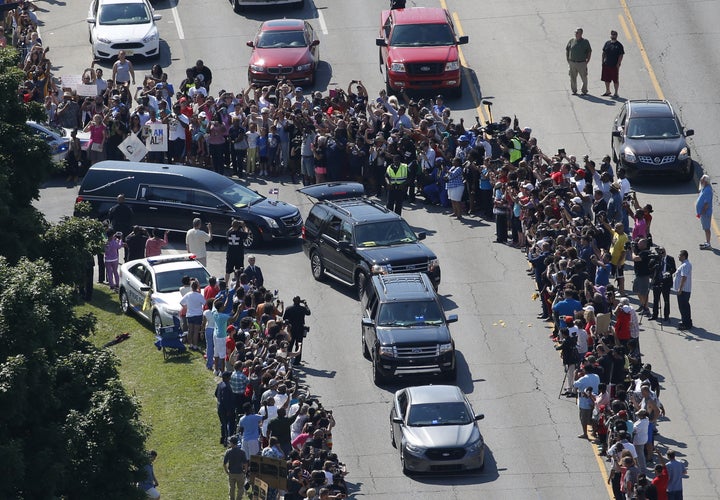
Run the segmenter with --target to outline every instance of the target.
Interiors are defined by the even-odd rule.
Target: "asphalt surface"
[[[467,394],[476,411],[486,414],[481,424],[488,449],[484,473],[456,476],[405,477],[396,451],[390,444],[388,412],[394,386],[378,388],[372,384],[370,366],[360,352],[360,308],[349,290],[333,282],[317,283],[311,277],[309,263],[298,243],[265,247],[256,252],[268,284],[288,300],[296,294],[306,298],[313,312],[303,368],[312,390],[334,413],[339,425],[334,433],[335,449],[347,466],[356,498],[483,498],[608,499],[605,481],[591,445],[576,438],[579,430],[575,402],[557,398],[563,376],[560,361],[548,338],[549,330],[534,318],[541,306],[531,300],[534,285],[525,275],[525,259],[517,250],[494,244],[494,226],[474,217],[459,223],[440,210],[419,204],[407,207],[403,215],[414,228],[428,232],[427,243],[440,258],[443,276],[440,290],[447,311],[461,318],[451,327],[459,352],[458,384]],[[675,105],[687,126],[697,131],[691,142],[697,165],[712,176],[720,174],[717,167],[720,102],[717,97],[720,3],[647,1],[628,7],[623,0],[602,0],[592,4],[548,1],[465,1],[446,2],[470,40],[462,49],[467,71],[463,98],[448,103],[457,119],[488,118],[488,108],[477,109],[479,97],[493,99],[493,118],[516,114],[522,126],[530,126],[542,149],[551,154],[561,147],[579,157],[587,153],[596,161],[609,152],[611,124],[622,100],[600,97],[605,88],[599,80],[601,47],[613,28],[627,51],[621,69],[620,96],[630,98],[667,98]],[[682,332],[670,326],[644,320],[640,339],[645,359],[662,378],[662,400],[668,415],[660,424],[660,446],[674,448],[690,470],[684,484],[686,498],[720,498],[720,438],[714,421],[720,406],[713,384],[720,347],[715,310],[720,296],[718,250],[700,252],[701,231],[694,215],[696,183],[646,182],[635,186],[641,203],[654,204],[653,237],[674,255],[686,247],[694,267],[692,302],[694,331]],[[184,69],[200,58],[213,70],[213,94],[222,88],[238,92],[245,87],[249,49],[245,46],[262,20],[287,16],[308,18],[319,32],[322,63],[315,88],[322,91],[361,78],[372,94],[383,86],[374,40],[383,1],[310,0],[303,11],[268,8],[236,15],[226,0],[202,2],[157,3],[163,47],[160,62],[176,86],[184,76]],[[85,23],[87,3],[41,3],[42,35],[58,74],[79,74],[92,61]],[[595,50],[590,66],[590,96],[571,96],[563,47],[581,25]],[[42,192],[38,205],[52,222],[71,213],[76,189],[50,183]],[[261,194],[279,186],[280,199],[298,205],[305,216],[311,205],[290,183],[251,182]],[[210,271],[221,274],[225,255],[220,243],[209,258]],[[138,79],[153,62],[136,61]],[[428,0],[407,5],[439,6],[445,2]],[[672,298],[672,318],[678,318],[676,303]],[[720,247],[716,231],[713,244]]]

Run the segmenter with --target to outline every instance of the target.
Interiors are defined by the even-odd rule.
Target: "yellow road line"
[[[628,41],[632,42],[632,37],[626,22],[625,19],[622,14],[618,14],[618,19]]]
[[[627,0],[620,0],[624,13],[637,44],[639,51],[649,75],[652,84],[659,99],[666,99],[660,86],[654,71],[649,60],[648,56],[634,22],[627,3]]]

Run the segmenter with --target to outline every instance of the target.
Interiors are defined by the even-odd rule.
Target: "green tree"
[[[51,226],[41,237],[41,256],[51,264],[54,282],[58,284],[65,283],[74,287],[83,285],[83,279],[88,268],[92,269],[94,255],[103,250],[104,242],[103,226],[100,221],[86,217],[65,217],[59,222]]]
[[[17,68],[18,52],[12,49],[0,49],[0,225],[3,229],[3,236],[0,240],[0,255],[6,256],[10,262],[14,263],[24,256],[34,258],[40,255],[40,235],[47,229],[47,225],[41,213],[32,205],[32,201],[39,198],[39,187],[47,179],[54,169],[48,147],[45,142],[31,134],[26,124],[27,119],[44,120],[45,113],[39,103],[24,104],[18,97],[18,86],[24,82],[23,72]]]
[[[142,467],[148,462],[143,446],[149,430],[140,420],[138,402],[127,394],[118,381],[117,360],[110,350],[97,348],[87,340],[95,325],[94,317],[74,314],[72,287],[54,284],[48,263],[22,259],[14,266],[0,256],[0,409],[0,487],[0,498],[41,499],[63,496],[69,499],[103,498],[116,499],[144,498],[144,494],[133,485],[143,477]]]

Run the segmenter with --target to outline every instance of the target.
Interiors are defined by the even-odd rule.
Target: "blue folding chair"
[[[172,355],[185,353],[187,350],[186,346],[182,343],[183,333],[179,319],[177,316],[173,316],[173,325],[171,326],[161,327],[156,333],[156,340],[154,344],[158,350],[162,350],[165,361]]]

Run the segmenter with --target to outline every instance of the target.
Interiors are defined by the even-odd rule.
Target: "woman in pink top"
[[[107,128],[104,124],[102,115],[99,114],[95,114],[90,122],[85,126],[84,131],[86,132],[90,132],[90,139],[88,149],[89,157],[91,165],[103,160],[106,158],[105,146],[105,142],[107,138]]]
[[[643,210],[637,210],[634,215],[633,219],[634,223],[631,236],[633,241],[637,241],[639,239],[647,237],[648,230],[647,229],[647,222],[645,218],[645,214]]]
[[[155,228],[152,231],[152,237],[147,240],[145,247],[145,258],[161,255],[163,246],[164,248],[168,243],[168,231],[165,231],[163,239],[161,239],[159,235],[159,229]]]
[[[117,233],[112,230],[108,230],[107,233],[108,239],[105,246],[104,259],[107,278],[111,290],[116,290],[119,282],[118,268],[119,262],[119,252],[120,248],[123,248],[124,244],[118,236],[121,237],[122,233]]]

